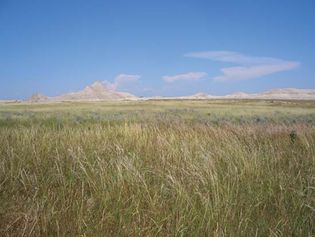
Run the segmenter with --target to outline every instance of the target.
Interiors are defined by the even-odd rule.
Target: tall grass
[[[13,120],[4,121],[0,128],[0,236],[7,236],[266,236],[312,236],[315,232],[314,222],[315,194],[315,130],[312,124],[300,122],[294,123],[229,123],[215,124],[197,120],[188,121],[180,117],[164,120],[153,117],[145,121],[121,120],[112,122],[89,120],[82,123],[70,123],[65,114],[60,120],[50,120],[46,118],[33,120],[29,118],[21,125],[16,121],[10,125]]]

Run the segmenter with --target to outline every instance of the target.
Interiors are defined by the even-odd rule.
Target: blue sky
[[[202,91],[210,94],[221,95],[237,91],[256,92],[274,88],[288,87],[305,88],[315,88],[315,0],[254,0],[215,0],[164,0],[154,1],[90,0],[56,0],[52,1],[34,0],[0,0],[0,99],[25,98],[38,91],[51,96],[81,89],[97,80],[103,81],[113,89],[131,92],[139,96],[163,95],[168,96],[187,95]]]

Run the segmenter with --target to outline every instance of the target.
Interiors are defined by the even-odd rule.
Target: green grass
[[[315,186],[315,102],[273,101],[219,101],[158,101],[99,103],[19,104],[0,104],[0,236],[6,236],[294,236],[314,236]]]

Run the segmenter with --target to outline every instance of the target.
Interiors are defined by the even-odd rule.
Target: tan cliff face
[[[227,98],[231,98],[242,99],[249,98],[250,96],[251,95],[243,92],[236,92],[229,95],[224,96]]]
[[[206,93],[200,92],[195,94],[191,97],[194,97],[198,99],[206,98],[210,98],[211,96],[208,94]]]
[[[304,89],[288,88],[285,88],[281,89],[275,89],[259,93],[250,94],[248,93],[240,92],[236,92],[228,95],[222,96],[209,96],[208,98],[221,99],[275,99],[302,100],[315,100],[315,89]],[[203,98],[207,98],[205,95],[202,95]],[[195,94],[198,95],[199,93]]]
[[[275,89],[265,92],[257,94],[257,97],[260,98],[269,98],[288,99],[315,99],[315,90],[311,89],[300,89],[290,88],[286,88],[284,89]]]
[[[103,101],[126,100],[133,100],[137,99],[137,97],[131,94],[125,92],[121,92],[110,89],[103,83],[99,81],[98,81],[96,82],[95,82],[91,85],[86,87],[82,90],[77,92],[73,92],[67,93],[63,95],[54,97],[49,97],[38,94],[34,94],[31,98],[28,99],[28,101],[33,102],[57,101]]]
[[[30,102],[36,103],[39,102],[44,102],[49,100],[49,97],[48,97],[44,95],[39,93],[36,93],[32,95],[28,100]]]
[[[63,94],[65,95],[55,97],[54,100],[61,101],[69,101],[67,100],[74,101],[93,101],[114,100],[126,100],[136,99],[137,97],[131,94],[124,92],[119,92],[108,88],[104,83],[98,81],[96,82],[95,82],[91,85],[86,87],[81,91],[71,93]]]

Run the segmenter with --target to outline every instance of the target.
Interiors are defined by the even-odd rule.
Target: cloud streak
[[[278,72],[291,70],[298,67],[300,63],[292,62],[281,62],[283,63],[273,64],[265,64],[252,66],[244,67],[234,67],[222,68],[221,71],[224,74],[219,76],[214,77],[214,80],[218,81],[239,80],[251,79],[260,77],[272,74]]]
[[[170,83],[177,81],[183,81],[194,80],[198,80],[207,76],[208,74],[204,72],[189,72],[187,73],[174,75],[172,76],[163,76],[162,79],[163,80]]]
[[[217,76],[212,79],[219,81],[224,81],[241,80],[252,79],[272,74],[278,72],[292,70],[299,67],[301,63],[294,61],[289,61],[275,58],[267,57],[254,57],[245,55],[237,52],[227,51],[207,51],[203,52],[196,52],[185,54],[186,57],[198,58],[203,59],[207,59],[215,61],[237,64],[240,66],[226,67],[221,69],[222,75]]]
[[[124,74],[119,74],[114,78],[114,82],[104,81],[105,84],[109,89],[116,90],[120,87],[128,83],[133,83],[138,81],[141,77],[140,75]]]

